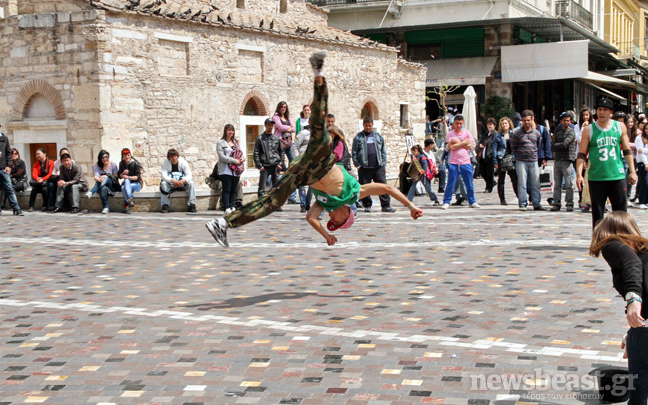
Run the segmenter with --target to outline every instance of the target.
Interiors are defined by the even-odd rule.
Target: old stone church
[[[152,191],[159,182],[159,168],[168,148],[175,147],[190,162],[199,186],[217,161],[215,146],[226,123],[233,123],[250,162],[253,145],[265,118],[273,114],[278,101],[288,101],[293,119],[312,96],[312,72],[306,58],[316,50],[328,51],[326,71],[330,89],[330,108],[349,141],[360,128],[363,116],[372,116],[388,143],[389,173],[394,175],[406,151],[404,132],[411,127],[419,141],[423,139],[425,95],[425,69],[397,58],[397,50],[327,26],[327,11],[298,0],[0,0],[0,125],[30,165],[36,147],[45,147],[53,158],[60,147],[69,146],[74,159],[89,173],[100,149],[107,149],[117,161],[122,147],[129,147],[145,169],[145,182]],[[259,173],[252,167],[243,174],[252,183]]]

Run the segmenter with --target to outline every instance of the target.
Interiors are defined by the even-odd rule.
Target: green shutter
[[[471,27],[469,28],[448,29],[442,30],[415,31],[405,32],[405,41],[410,44],[442,43],[442,58],[449,58],[485,56],[484,33],[484,27]]]

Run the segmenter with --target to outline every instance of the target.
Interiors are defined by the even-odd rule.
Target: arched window
[[[243,115],[245,115],[256,116],[261,115],[260,112],[259,107],[255,99],[254,98],[250,98],[246,104],[244,108]]]
[[[236,7],[240,9],[244,9],[245,7],[245,0],[237,0],[236,5]]]
[[[373,109],[370,103],[366,103],[363,107],[361,113],[361,117],[359,118],[363,119],[367,117],[374,118],[373,115]]]
[[[280,13],[285,13],[288,11],[288,7],[287,0],[280,0]]]
[[[37,93],[30,98],[26,104],[24,110],[23,114],[23,118],[34,119],[56,119],[56,112],[52,104],[43,94]]]

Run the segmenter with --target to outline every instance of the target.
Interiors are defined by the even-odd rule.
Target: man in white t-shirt
[[[454,189],[460,175],[463,178],[467,193],[468,201],[471,208],[481,208],[476,201],[473,184],[473,169],[470,157],[470,152],[474,147],[474,139],[471,133],[467,130],[463,129],[464,123],[464,117],[461,115],[455,115],[452,125],[453,130],[447,134],[446,140],[450,151],[448,178],[446,188],[444,194],[442,209],[448,209],[451,201]]]

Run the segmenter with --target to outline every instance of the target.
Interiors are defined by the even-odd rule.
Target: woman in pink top
[[[281,139],[289,136],[291,140],[290,144],[284,151],[290,163],[294,157],[291,150],[292,143],[296,130],[295,123],[289,118],[289,109],[285,100],[278,103],[274,116],[273,114],[273,120],[275,124],[275,135]]]

